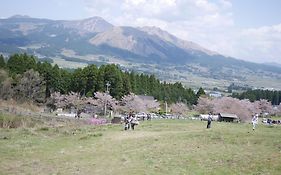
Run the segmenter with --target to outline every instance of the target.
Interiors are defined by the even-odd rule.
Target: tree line
[[[118,100],[124,96],[133,93],[139,95],[143,95],[152,96],[160,101],[166,101],[169,103],[182,102],[189,105],[196,104],[199,94],[195,94],[193,90],[189,88],[185,88],[181,83],[172,83],[162,82],[153,75],[140,74],[132,71],[123,71],[119,66],[112,64],[98,66],[94,65],[89,65],[83,68],[71,69],[65,69],[61,68],[57,65],[52,65],[47,62],[39,62],[35,56],[24,54],[15,54],[10,56],[6,61],[2,55],[0,57],[0,67],[1,71],[0,75],[1,95],[2,98],[29,98],[35,101],[43,101],[43,97],[47,98],[51,96],[51,93],[58,92],[62,94],[67,94],[71,92],[79,93],[82,96],[93,97],[95,92],[106,92],[108,87],[108,93],[113,97]]]
[[[279,105],[281,102],[281,91],[277,91],[263,90],[257,89],[255,90],[248,90],[240,94],[238,93],[234,93],[233,92],[232,97],[237,98],[241,100],[242,99],[248,99],[252,102],[263,99],[265,99],[271,102],[272,105]]]

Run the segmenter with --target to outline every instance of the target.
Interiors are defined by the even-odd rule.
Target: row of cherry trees
[[[52,93],[49,103],[55,108],[69,108],[72,106],[78,109],[83,109],[87,105],[91,105],[95,106],[101,110],[98,111],[103,111],[105,107],[115,112],[123,113],[127,113],[131,111],[136,112],[159,112],[161,107],[160,103],[155,100],[147,98],[142,98],[132,93],[124,96],[119,100],[117,100],[110,95],[106,93],[100,92],[96,92],[93,97],[82,97],[77,93],[72,92],[67,95],[58,93]],[[281,105],[274,109],[270,102],[266,100],[262,100],[251,102],[248,100],[241,100],[234,98],[230,97],[214,98],[209,98],[205,96],[201,96],[198,101],[198,105],[195,105],[193,109],[190,109],[185,103],[179,102],[169,105],[169,112],[176,115],[181,116],[185,116],[192,110],[201,113],[205,114],[211,112],[215,114],[220,113],[226,113],[235,114],[243,121],[249,121],[253,114],[267,113],[270,115],[276,114],[281,116]],[[162,107],[162,109],[166,107]]]
[[[217,113],[228,113],[235,114],[243,121],[249,121],[251,118],[253,114],[263,114],[267,113],[270,115],[281,115],[281,103],[277,108],[273,108],[273,107],[269,101],[263,99],[256,101],[252,102],[247,99],[240,100],[235,98],[229,97],[216,98],[212,99],[213,98],[200,97],[198,101],[198,103],[195,107],[195,110],[201,113],[210,113],[208,112]]]
[[[97,111],[102,111],[106,108],[105,107],[115,112],[127,113],[128,112],[145,112],[158,111],[160,106],[160,103],[153,99],[140,98],[140,97],[132,93],[129,94],[124,96],[119,100],[117,100],[110,95],[106,93],[102,92],[96,92],[93,97],[82,97],[77,93],[72,92],[66,95],[67,94],[61,94],[57,92],[52,94],[48,102],[48,105],[53,107],[55,109],[59,108],[68,109],[72,107],[76,108],[78,110],[83,110],[87,105],[91,105],[96,107],[100,110]]]

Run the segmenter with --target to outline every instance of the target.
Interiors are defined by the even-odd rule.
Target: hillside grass
[[[261,174],[280,174],[281,170],[281,126],[267,126],[259,124],[256,130],[252,131],[251,124],[222,123],[212,122],[212,129],[205,129],[206,122],[187,120],[156,120],[142,122],[135,130],[123,131],[123,125],[90,126],[86,125],[73,125],[66,124],[52,127],[47,125],[38,125],[31,128],[23,127],[12,129],[0,128],[0,174],[99,174],[106,175],[147,174],[151,175],[174,174]]]

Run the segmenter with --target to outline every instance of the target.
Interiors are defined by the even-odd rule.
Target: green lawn
[[[213,121],[211,130],[205,129],[206,122],[186,120],[156,120],[158,121],[143,122],[137,127],[135,131],[122,131],[123,125],[90,126],[67,124],[64,126],[36,126],[32,128],[0,129],[0,174],[78,174],[125,175],[146,174],[150,175],[165,174],[220,174],[224,175],[233,174],[280,174],[281,170],[281,126],[274,126],[270,127],[259,124],[256,130],[252,132],[250,124],[218,123]]]

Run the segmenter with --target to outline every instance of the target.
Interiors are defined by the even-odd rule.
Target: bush
[[[31,124],[30,120],[25,117],[17,116],[8,115],[0,114],[0,127],[3,128],[15,128],[24,127]]]

